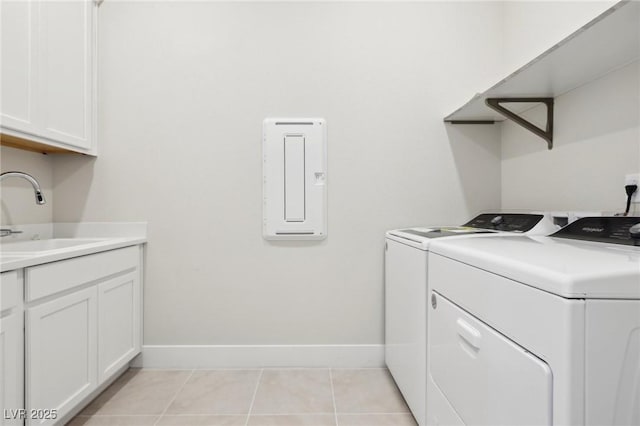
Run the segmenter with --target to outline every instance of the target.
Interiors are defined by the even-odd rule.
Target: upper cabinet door
[[[0,108],[0,123],[4,127],[28,133],[37,132],[34,103],[34,99],[37,82],[35,73],[36,61],[35,53],[37,49],[34,42],[35,34],[34,24],[37,20],[37,7],[33,2],[3,1],[0,10],[1,69],[0,76],[1,89]]]
[[[2,93],[0,101],[2,144],[9,144],[4,136],[12,137],[10,145],[28,149],[33,141],[46,153],[49,146],[53,151],[66,150],[92,154],[96,153],[96,49],[97,7],[92,0],[40,0],[36,1],[3,1],[1,13],[2,59],[1,63]],[[22,147],[17,139],[26,141]]]
[[[92,148],[93,76],[93,19],[94,5],[92,1],[42,1],[39,5],[39,23],[38,28],[39,48],[39,82],[40,100],[39,104],[44,136],[70,145],[89,150]]]

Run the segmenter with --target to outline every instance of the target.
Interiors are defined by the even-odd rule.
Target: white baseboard
[[[315,368],[320,367],[343,368],[368,368],[384,366],[384,345],[376,345],[211,345],[147,345],[143,346],[141,355],[132,362],[133,367],[179,369],[249,368],[290,367],[302,367]]]

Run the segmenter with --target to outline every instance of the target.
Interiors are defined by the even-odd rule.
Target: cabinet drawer
[[[0,312],[14,307],[18,304],[19,298],[18,275],[18,271],[8,271],[0,274]]]
[[[139,264],[139,250],[138,246],[124,248],[75,258],[27,268],[25,272],[26,292],[26,301],[29,302],[88,283],[112,275],[137,268]]]

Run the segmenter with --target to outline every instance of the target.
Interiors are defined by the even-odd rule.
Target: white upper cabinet
[[[0,114],[3,144],[47,152],[72,151],[96,155],[96,39],[97,7],[92,0],[40,1],[3,1],[1,11],[1,62],[2,88]]]
[[[30,2],[3,1],[0,9],[1,61],[1,121],[3,133],[5,128],[27,132],[35,129],[34,118],[34,106],[31,98],[35,84],[33,71],[35,59],[33,46],[30,42],[33,37],[33,23],[36,19],[34,15],[35,5]]]
[[[93,139],[92,134],[93,128],[92,123],[94,75],[93,68],[93,12],[95,7],[91,1],[45,2],[40,3],[40,25],[38,33],[40,48],[39,78],[41,118],[45,137],[84,149],[91,150]]]

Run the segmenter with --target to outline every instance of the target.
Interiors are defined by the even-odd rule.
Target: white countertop
[[[2,227],[23,231],[15,237],[4,237],[0,244],[7,248],[7,253],[0,254],[0,272],[8,271],[61,260],[120,248],[145,243],[147,242],[147,225],[143,222],[135,223],[62,223],[7,226]],[[78,244],[68,247],[20,253],[11,251],[8,247],[13,243],[22,241],[43,240],[49,239],[78,239]]]

